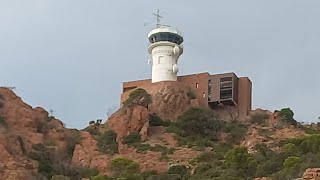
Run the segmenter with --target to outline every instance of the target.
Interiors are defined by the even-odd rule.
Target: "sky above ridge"
[[[320,114],[320,5],[320,0],[241,0],[225,0],[179,1],[165,0],[159,1],[141,0],[137,1],[123,0],[90,0],[30,0],[26,1],[10,0],[0,0],[0,86],[16,86],[15,92],[28,104],[54,110],[54,115],[65,123],[67,127],[84,128],[90,120],[106,119],[108,111],[118,108],[123,81],[151,78],[151,66],[146,63],[149,57],[147,50],[147,34],[155,25],[155,19],[152,15],[158,8],[164,18],[162,22],[177,28],[184,33],[184,52],[179,61],[180,75],[202,72],[208,72],[212,74],[234,71],[238,76],[249,76],[253,84],[253,108],[260,108],[272,110],[288,107],[293,109],[297,120],[305,122],[315,122]]]

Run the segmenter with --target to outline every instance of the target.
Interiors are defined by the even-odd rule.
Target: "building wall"
[[[179,76],[178,79],[178,81],[190,87],[191,90],[195,95],[199,102],[199,105],[202,107],[208,107],[208,82],[210,75],[209,73],[198,73],[200,74],[195,74],[183,76]]]
[[[238,104],[238,108],[240,112],[240,116],[245,116],[249,115],[250,112],[252,108],[252,84],[249,78],[245,77],[241,77],[240,79],[239,77],[239,84],[238,88],[239,94],[238,93],[239,99]]]

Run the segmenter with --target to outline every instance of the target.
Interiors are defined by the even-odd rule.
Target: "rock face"
[[[44,144],[47,140],[53,141],[55,142],[57,151],[63,151],[66,145],[64,138],[66,136],[63,124],[59,121],[53,118],[48,118],[48,112],[41,108],[33,108],[25,103],[9,89],[5,88],[0,88],[0,114],[1,118],[0,131],[0,179],[12,180],[29,179],[35,179],[38,165],[37,162],[29,158],[28,154],[32,149],[32,145],[40,143]]]
[[[140,135],[142,140],[145,141],[147,137],[147,134],[149,126],[149,114],[148,109],[142,106],[138,105],[134,105],[134,106],[126,108],[126,107],[121,108],[115,113],[111,116],[107,122],[108,126],[109,127],[114,130],[117,134],[117,142],[121,142],[121,141],[125,135],[126,136],[133,132],[139,132]]]
[[[303,179],[306,180],[320,180],[320,168],[311,168],[309,169],[308,169],[304,172]]]
[[[92,137],[90,133],[86,132],[81,132],[80,137],[81,135],[81,140],[79,144],[76,145],[74,151],[72,159],[72,164],[75,165],[87,167],[96,168],[100,170],[102,172],[107,172],[111,161],[111,157],[98,151],[98,148],[96,144],[96,140]]]
[[[158,82],[160,83],[156,83],[152,84],[151,88],[148,92],[152,97],[152,104],[149,105],[149,111],[156,114],[160,117],[165,120],[169,120],[174,121],[181,115],[189,108],[191,107],[195,107],[199,106],[199,104],[196,99],[189,100],[191,99],[188,96],[188,91],[189,91],[188,87],[187,87],[181,83],[177,82]]]
[[[255,153],[255,149],[254,149],[256,145],[262,143],[268,146],[268,147],[276,142],[278,142],[281,140],[287,139],[289,137],[293,138],[296,137],[302,136],[305,134],[304,131],[291,125],[290,126],[286,125],[283,125],[280,120],[280,119],[275,116],[274,113],[264,110],[259,109],[252,111],[251,115],[261,113],[265,113],[269,115],[269,118],[264,121],[266,122],[263,128],[261,125],[253,124],[251,123],[248,129],[248,131],[244,139],[242,140],[241,145],[242,145],[248,148],[250,154],[251,153]],[[274,150],[278,150],[276,146],[275,148],[271,148]]]

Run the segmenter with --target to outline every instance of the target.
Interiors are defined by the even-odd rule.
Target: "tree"
[[[176,124],[180,129],[180,135],[183,136],[190,136],[207,137],[205,138],[211,137],[210,140],[215,140],[217,135],[217,133],[222,127],[224,123],[222,121],[218,120],[216,114],[211,110],[209,109],[193,108],[188,109],[183,115],[179,117]]]
[[[256,170],[257,164],[256,160],[250,155],[248,153],[247,148],[243,147],[237,147],[233,149],[232,149],[226,154],[226,158],[225,163],[227,167],[231,167],[233,169],[238,169],[239,174],[243,175],[244,177],[254,175]]]
[[[143,99],[143,104],[146,106],[152,103],[152,99],[150,94],[147,93],[147,91],[141,88],[139,88],[134,90],[129,94],[129,98],[123,103],[125,106],[129,107],[135,104],[139,104],[142,99]]]

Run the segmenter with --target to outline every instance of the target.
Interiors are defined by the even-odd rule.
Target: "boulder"
[[[320,180],[320,168],[308,168],[310,169],[306,169],[303,175],[303,179],[306,180]]]
[[[123,137],[124,137],[132,133],[133,132],[138,132],[141,136],[142,140],[146,140],[148,130],[149,126],[149,113],[147,108],[143,106],[138,105],[134,105],[130,107],[123,107],[121,108],[110,117],[107,122],[108,127],[109,127],[117,133],[117,142],[121,144]]]

